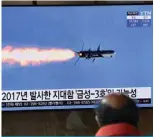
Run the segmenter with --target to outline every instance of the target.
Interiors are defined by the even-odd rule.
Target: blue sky
[[[85,44],[85,49],[91,48],[92,49],[96,49],[100,43],[102,49],[113,49],[117,53],[113,59],[97,59],[94,63],[90,60],[81,59],[75,67],[74,64],[77,58],[75,58],[65,63],[51,63],[39,66],[29,67],[13,67],[7,68],[3,66],[2,75],[2,89],[5,90],[30,89],[73,88],[97,88],[102,87],[106,88],[131,87],[152,86],[152,27],[146,28],[127,28],[126,13],[128,11],[141,11],[152,10],[152,6],[108,6],[104,7],[101,6],[97,7],[8,7],[2,8],[2,39],[3,47],[10,44],[16,47],[28,46],[47,47],[56,47],[69,48],[77,51],[81,49],[82,41],[83,40]]]

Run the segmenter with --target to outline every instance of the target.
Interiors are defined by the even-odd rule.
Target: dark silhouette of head
[[[132,125],[136,127],[137,127],[138,121],[139,121],[139,117],[138,106],[137,108],[135,101],[130,98],[124,95],[120,94],[111,94],[107,96],[106,96],[102,99],[100,103],[96,109],[96,117],[95,117],[98,124],[101,127],[112,124],[125,123]]]

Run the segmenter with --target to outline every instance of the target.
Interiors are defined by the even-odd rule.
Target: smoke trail
[[[11,46],[8,45],[2,49],[2,62],[11,65],[18,64],[22,66],[35,65],[39,65],[43,63],[60,62],[68,61],[69,60],[75,57],[75,54],[72,50],[68,49],[56,49],[58,48],[45,49],[33,47],[23,48],[15,48]]]

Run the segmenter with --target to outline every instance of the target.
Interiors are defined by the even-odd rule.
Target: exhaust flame
[[[5,63],[12,65],[17,64],[21,65],[22,66],[35,65],[39,65],[43,63],[57,62],[61,62],[69,60],[75,57],[75,53],[71,50],[67,49],[58,49],[54,48],[50,49],[42,49],[34,47],[28,48],[15,48],[11,46],[7,46],[2,49],[2,62]]]

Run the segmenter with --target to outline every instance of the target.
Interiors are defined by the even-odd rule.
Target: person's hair
[[[125,96],[127,100],[127,102],[122,108],[118,109],[112,108],[113,107],[105,103],[103,104],[98,105],[98,106],[95,111],[96,113],[97,119],[98,121],[96,122],[99,122],[100,126],[104,126],[110,124],[123,123],[127,123],[132,125],[136,127],[137,127],[138,122],[139,118],[139,116],[138,107],[137,107],[135,102],[133,102],[135,101],[129,98],[130,97]]]

